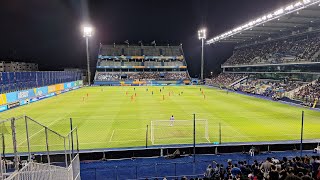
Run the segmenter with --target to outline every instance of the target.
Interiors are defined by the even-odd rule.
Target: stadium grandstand
[[[115,45],[117,44],[109,45],[103,45],[101,44],[96,68],[96,72],[94,80],[94,85],[162,85],[169,84],[173,85],[190,84],[190,77],[188,73],[187,66],[182,46],[149,46]]]
[[[0,79],[1,77],[0,86],[0,92],[1,94],[11,92],[28,89],[56,84],[68,82],[80,80],[82,79],[82,74],[78,72],[68,71],[33,71],[29,72],[0,72]]]
[[[213,38],[207,41],[207,44],[224,43],[232,43],[236,45],[233,54],[221,67],[224,72],[217,77],[212,79],[207,79],[207,84],[230,88],[239,91],[266,96],[275,99],[280,99],[306,105],[312,107],[318,107],[319,94],[320,60],[320,24],[320,20],[319,1],[306,0],[304,1],[299,1],[277,10],[272,13],[264,15],[256,19]]]
[[[201,44],[201,80],[190,77],[187,61],[182,45],[156,45],[155,41],[148,45],[132,45],[127,41],[123,44],[100,44],[92,85],[90,77],[90,57],[89,41],[94,34],[94,28],[86,24],[83,28],[87,55],[87,70],[68,68],[63,71],[42,71],[0,72],[0,173],[0,180],[175,180],[320,180],[320,0],[299,0],[253,20],[206,41],[206,45],[230,43],[234,46],[233,54],[221,66],[221,73],[215,77],[205,78],[206,85],[202,85],[204,65],[204,42],[206,38],[206,29],[201,29],[198,33]],[[115,5],[109,13],[116,17],[118,13],[125,14],[124,18],[129,18],[128,9],[119,12]],[[149,13],[165,19],[164,9],[157,7],[162,13]],[[141,22],[147,23],[141,16],[137,16],[134,23]],[[163,29],[156,22],[152,19],[161,33]],[[83,75],[86,71],[88,80],[83,82]],[[184,3],[178,3],[177,7],[183,9]],[[179,16],[174,16],[175,25]],[[135,12],[140,10],[130,6]],[[124,28],[126,23],[119,21]],[[143,17],[149,15],[142,11]],[[100,14],[98,7],[95,14]],[[132,3],[141,6],[138,2]]]

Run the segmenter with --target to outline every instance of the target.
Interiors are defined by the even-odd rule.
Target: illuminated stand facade
[[[129,44],[123,45],[102,45],[101,43],[96,68],[96,72],[94,80],[94,85],[110,85],[123,86],[160,85],[179,85],[190,84],[190,79],[182,47],[182,45],[176,46],[160,46],[152,45],[154,46],[130,45]]]

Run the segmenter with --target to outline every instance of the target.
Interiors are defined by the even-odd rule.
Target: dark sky
[[[22,61],[31,61],[39,63],[40,70],[60,70],[66,67],[86,67],[85,43],[81,30],[83,22],[90,21],[95,28],[95,34],[91,41],[91,65],[95,66],[99,42],[121,42],[128,39],[132,41],[145,40],[150,42],[150,40],[179,42],[183,43],[184,50],[191,75],[200,74],[200,42],[197,37],[197,30],[203,26],[207,27],[209,37],[215,36],[261,15],[294,1],[290,0],[93,0],[89,1],[79,0],[1,0],[0,5],[0,58],[16,58]],[[210,71],[218,72],[221,63],[225,61],[232,53],[232,46],[224,44],[206,47],[205,59],[206,63],[205,70],[208,75]]]

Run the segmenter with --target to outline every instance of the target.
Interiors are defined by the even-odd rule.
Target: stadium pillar
[[[4,159],[6,159],[5,156],[5,142],[4,135],[5,134],[1,133],[2,141],[2,154]]]
[[[76,141],[77,149],[77,153],[79,153],[79,146],[78,135],[77,126],[75,130],[76,130]]]
[[[87,61],[87,69],[88,73],[87,71],[88,80],[88,84],[90,87],[91,83],[91,76],[90,67],[90,63],[89,48],[89,37],[86,37],[86,47]]]
[[[64,147],[65,159],[65,163],[66,169],[68,166],[68,160],[67,156],[66,143],[66,139],[64,136]]]
[[[19,168],[19,162],[17,152],[17,148],[16,135],[15,120],[15,118],[12,118],[11,121],[12,138],[13,144],[14,160],[14,164],[15,170],[18,170]]]
[[[146,148],[148,148],[148,126],[147,124],[146,131]]]
[[[30,144],[29,136],[29,132],[28,123],[27,116],[24,116],[25,120],[26,130],[27,141],[28,155],[28,160],[30,163],[31,159]]]
[[[301,119],[302,117],[301,122],[301,134],[300,149],[300,156],[302,157],[303,143],[303,131],[304,127],[303,129],[304,125],[304,111],[302,111],[302,115]]]
[[[48,163],[50,166],[50,152],[49,148],[48,135],[48,129],[49,128],[45,127],[45,132],[46,144],[47,158]]]
[[[204,40],[202,37],[201,41],[202,40],[201,55],[201,83],[203,83],[204,77]]]
[[[222,137],[221,127],[221,123],[219,123],[219,144],[223,143],[222,142],[222,138],[221,135]]]
[[[206,29],[202,29],[198,31],[198,35],[199,41],[200,39],[202,43],[201,50],[201,81],[203,84],[204,77],[203,72],[204,74],[204,41],[206,38]]]
[[[91,37],[93,33],[93,28],[90,26],[85,26],[83,29],[83,34],[84,32],[83,37],[87,38],[86,39],[86,46],[87,62],[87,69],[88,67],[87,71],[89,72],[87,72],[88,78],[88,84],[90,87],[91,83],[91,79],[90,64],[89,46],[89,37]]]
[[[72,158],[74,158],[74,148],[73,133],[73,127],[72,118],[70,118],[70,126],[71,134],[70,132],[71,138],[71,145],[72,147],[71,146],[72,152]]]
[[[193,115],[193,156],[194,156],[193,160],[195,163],[195,156],[196,148],[195,150],[196,138],[196,130],[195,132],[196,126],[196,120],[195,122],[196,117],[195,119],[196,115],[194,113]]]

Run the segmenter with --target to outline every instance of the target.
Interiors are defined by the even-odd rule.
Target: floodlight
[[[293,6],[297,7],[302,5],[302,3],[300,2],[298,2]]]
[[[86,46],[87,62],[87,72],[88,84],[90,87],[91,83],[91,79],[90,64],[89,46],[89,38],[92,36],[93,32],[93,27],[88,25],[83,27],[83,37],[85,37],[86,41]]]
[[[310,3],[312,1],[310,0],[303,0],[303,3],[306,4]]]
[[[275,14],[276,16],[281,14],[284,13],[284,8],[283,10],[282,8],[274,12],[274,16]]]
[[[200,29],[198,32],[198,36],[199,40],[204,39],[206,39],[206,29]]]
[[[292,5],[290,5],[286,7],[285,10],[289,11],[293,9],[295,7]]]
[[[84,26],[83,31],[84,34],[82,35],[85,37],[91,37],[93,32],[93,28],[90,26]]]
[[[203,82],[204,78],[203,71],[204,73],[204,41],[206,38],[206,29],[204,28],[203,28],[198,31],[198,35],[199,41],[200,39],[202,43],[201,50],[201,82]],[[220,36],[223,38],[226,35],[224,34]],[[219,36],[218,38],[220,38]]]

